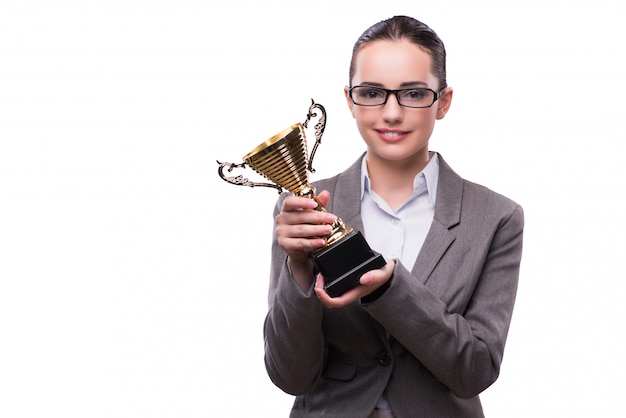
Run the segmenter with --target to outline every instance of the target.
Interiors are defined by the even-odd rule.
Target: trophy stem
[[[331,225],[332,229],[331,233],[324,237],[326,240],[326,247],[331,245],[345,237],[351,233],[353,229],[345,225],[341,218],[337,217],[336,221]],[[294,194],[295,196],[302,197],[306,197],[314,200],[317,204],[317,206],[314,210],[322,212],[328,212],[317,199],[315,192],[316,192],[315,187],[307,185],[302,189]]]
[[[345,225],[341,218],[337,217],[336,221],[332,225],[331,223],[332,230],[330,234],[324,237],[326,240],[326,247],[330,246],[339,241],[351,233],[353,229]],[[323,212],[327,212],[325,208],[315,199],[318,204],[315,210]]]

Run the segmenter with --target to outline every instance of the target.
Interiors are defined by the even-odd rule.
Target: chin
[[[428,146],[418,149],[409,149],[396,145],[387,145],[383,147],[373,148],[369,148],[369,151],[376,155],[378,158],[390,161],[394,161],[421,160],[428,160]]]

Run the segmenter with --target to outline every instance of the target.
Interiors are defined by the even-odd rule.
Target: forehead
[[[407,40],[394,41],[378,40],[367,44],[358,51],[355,60],[355,69],[352,83],[356,85],[369,82],[381,84],[388,88],[396,88],[400,85],[408,82],[423,83],[431,87],[436,86],[437,79],[432,72],[432,56],[419,46]]]

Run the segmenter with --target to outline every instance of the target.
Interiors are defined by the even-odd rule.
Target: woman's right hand
[[[308,291],[314,282],[313,265],[311,253],[315,250],[323,247],[326,242],[323,237],[330,234],[332,230],[332,225],[338,217],[325,211],[315,210],[318,202],[307,197],[288,196],[284,201],[280,212],[276,217],[276,231],[278,243],[288,256],[288,261],[293,277],[304,291]],[[330,195],[326,190],[317,195],[317,200],[324,208],[328,203]]]

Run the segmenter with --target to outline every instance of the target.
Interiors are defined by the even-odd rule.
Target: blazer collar
[[[447,228],[451,228],[460,222],[461,208],[463,189],[463,180],[452,169],[439,153],[439,176],[434,218]],[[361,203],[359,194],[360,188],[360,173],[362,161],[364,154],[338,177],[335,194],[341,196],[348,197],[340,199],[330,208],[331,212],[341,213],[343,219],[346,223],[355,220],[360,224],[352,226],[362,229],[362,221],[360,217],[360,211]]]
[[[437,195],[437,200],[435,206],[434,218],[447,228],[451,228],[460,222],[463,191],[463,179],[453,171],[439,154],[440,168]]]

